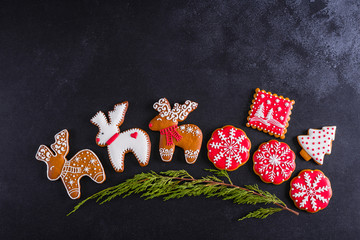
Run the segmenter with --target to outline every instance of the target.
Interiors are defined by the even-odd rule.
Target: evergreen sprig
[[[68,215],[73,213],[86,202],[90,200],[95,199],[99,204],[103,204],[112,200],[117,197],[126,197],[133,194],[138,194],[146,200],[161,197],[165,200],[176,199],[188,196],[194,196],[217,197],[226,200],[230,200],[237,204],[273,204],[277,207],[260,208],[253,212],[249,213],[238,220],[243,220],[249,218],[256,218],[263,219],[279,211],[286,210],[298,215],[300,213],[288,208],[284,202],[274,195],[266,191],[261,190],[257,185],[246,185],[242,187],[233,184],[227,172],[223,170],[209,169],[205,169],[214,174],[197,179],[192,176],[185,170],[169,170],[165,172],[157,173],[153,171],[145,173],[136,174],[133,178],[128,179],[124,182],[115,186],[103,190],[89,197],[78,204],[74,208]],[[227,179],[227,183],[217,177],[223,177]]]

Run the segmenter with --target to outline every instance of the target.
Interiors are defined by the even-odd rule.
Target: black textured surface
[[[51,3],[47,1],[1,1],[0,6],[0,114],[1,118],[0,205],[0,239],[265,239],[356,239],[360,233],[359,153],[360,53],[360,6],[357,0],[349,1],[292,0],[286,1],[212,1],[116,1],[104,3],[100,1],[79,2],[75,1]],[[244,127],[253,92],[257,87],[283,95],[296,101],[285,141],[297,154],[295,175],[305,168],[320,169],[331,179],[334,195],[327,209],[314,214],[301,211],[299,217],[284,211],[263,220],[235,221],[256,207],[239,205],[217,199],[189,198],[164,202],[158,199],[145,201],[136,197],[115,200],[101,207],[91,202],[69,217],[65,216],[77,202],[69,198],[61,181],[51,182],[46,177],[46,165],[34,158],[38,145],[52,143],[54,134],[67,127],[70,133],[70,157],[83,148],[92,149],[102,161],[107,175],[106,183],[99,185],[86,178],[81,181],[83,199],[98,191],[121,182],[139,172],[152,170],[185,169],[197,177],[206,174],[202,169],[212,167],[206,156],[206,143],[214,129],[229,124],[242,128],[252,141],[252,154],[262,142],[274,139],[264,133]],[[158,153],[159,133],[148,130],[148,123],[156,114],[151,105],[161,97],[167,97],[172,104],[190,99],[199,103],[198,109],[190,114],[185,122],[197,124],[204,132],[204,144],[199,158],[195,165],[186,164],[181,149],[177,149],[172,162],[163,164]],[[88,121],[98,110],[108,111],[117,103],[126,100],[130,103],[122,129],[141,127],[149,133],[153,144],[150,164],[142,169],[131,153],[126,156],[124,173],[116,173],[112,168],[105,149],[94,144],[97,128]],[[337,125],[337,131],[332,154],[326,157],[323,167],[300,158],[296,135],[305,134],[308,128],[320,128],[325,125]],[[262,188],[278,195],[290,207],[295,208],[288,194],[289,181],[278,186],[262,183],[252,170],[252,161],[230,174],[236,184],[258,184]]]

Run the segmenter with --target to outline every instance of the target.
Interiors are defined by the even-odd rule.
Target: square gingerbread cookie
[[[291,112],[295,101],[288,98],[284,98],[283,96],[279,96],[270,92],[266,92],[265,90],[261,90],[257,88],[254,95],[247,120],[248,120],[246,126],[254,128],[279,138],[284,139],[286,134],[289,123]]]

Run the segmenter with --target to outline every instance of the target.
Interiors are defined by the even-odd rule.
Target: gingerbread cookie
[[[279,138],[284,139],[287,131],[288,123],[290,119],[291,111],[295,102],[294,100],[291,100],[282,96],[261,90],[258,87],[255,91],[254,98],[251,105],[248,118],[247,117],[248,122],[245,126],[254,128]]]
[[[292,179],[290,185],[290,196],[294,202],[294,203],[299,209],[314,213],[327,207],[332,196],[332,191],[331,184],[329,180],[321,170],[315,170],[305,169],[300,172],[298,176]]]
[[[215,165],[215,167],[221,170],[233,171],[243,165],[248,161],[250,153],[251,143],[245,132],[242,130],[233,126],[228,125],[221,128],[216,129],[213,133],[207,145],[208,151],[208,157],[211,162]]]
[[[335,136],[336,126],[330,126],[328,127],[324,127],[320,130],[316,129],[308,129],[308,135],[301,135],[297,137],[299,143],[302,148],[300,154],[307,162],[312,158],[317,164],[322,165],[323,163],[325,153],[327,155],[331,154],[332,145],[332,141],[335,141]]]
[[[102,147],[107,147],[109,158],[112,165],[116,172],[124,172],[124,158],[126,153],[132,152],[141,166],[147,166],[149,161],[151,148],[150,138],[144,130],[138,128],[134,128],[121,132],[119,128],[122,124],[128,107],[128,102],[127,101],[114,105],[114,110],[108,112],[109,120],[109,123],[104,113],[99,111],[90,121],[100,129],[96,137],[96,144]]]
[[[176,146],[184,149],[185,159],[187,163],[192,164],[196,162],[201,147],[203,135],[201,130],[198,126],[191,124],[186,124],[178,126],[178,122],[184,121],[187,118],[188,114],[197,108],[198,104],[189,100],[185,101],[182,105],[175,103],[173,109],[166,98],[162,98],[152,106],[152,107],[160,113],[150,121],[149,128],[154,131],[160,131],[160,137],[159,150],[162,161],[171,162],[175,147]]]
[[[254,165],[253,166],[254,172],[266,183],[272,183],[277,185],[289,179],[296,166],[295,163],[295,154],[290,148],[287,144],[280,142],[276,140],[272,140],[261,144],[256,152],[254,153],[253,158]]]
[[[80,179],[84,176],[88,176],[97,183],[101,183],[105,181],[106,177],[103,167],[97,156],[92,151],[87,149],[79,151],[77,154],[68,161],[66,158],[69,150],[68,137],[68,131],[65,129],[55,135],[55,142],[51,146],[52,152],[46,145],[41,145],[38,150],[35,157],[37,160],[44,161],[47,165],[47,175],[49,180],[54,181],[61,178],[64,185],[70,198],[75,199],[79,199],[81,194],[80,189]]]

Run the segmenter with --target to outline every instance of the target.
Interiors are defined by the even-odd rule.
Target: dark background
[[[359,151],[360,55],[360,5],[358,1],[291,0],[287,1],[225,1],[221,0],[201,1],[87,1],[62,1],[54,2],[44,1],[0,1],[0,115],[1,119],[0,204],[0,239],[276,239],[356,239],[360,233]],[[70,200],[61,181],[51,182],[46,178],[46,164],[35,159],[35,154],[40,144],[50,145],[56,133],[65,128],[70,132],[70,146],[69,159],[81,149],[88,148],[94,151],[102,161],[107,177],[106,183],[99,185],[86,178],[81,181],[83,199],[107,187],[115,185],[139,172],[153,170],[185,169],[197,177],[207,174],[201,169],[214,167],[207,158],[206,143],[214,129],[229,124],[242,128],[252,141],[251,155],[262,142],[274,139],[267,134],[245,127],[247,113],[256,87],[296,100],[285,141],[297,154],[295,176],[304,168],[321,169],[331,181],[334,194],[327,209],[314,214],[301,211],[299,217],[287,212],[280,212],[264,220],[251,219],[241,222],[236,220],[259,206],[238,205],[217,199],[187,198],[163,202],[159,199],[145,201],[136,196],[123,199],[119,198],[101,207],[91,201],[70,217],[65,216],[80,200]],[[167,97],[172,104],[190,99],[200,104],[184,123],[198,124],[204,134],[204,143],[197,162],[193,165],[186,164],[182,149],[177,148],[171,163],[162,163],[158,151],[159,133],[148,130],[148,123],[156,114],[151,105],[161,97]],[[109,162],[106,149],[95,145],[97,128],[88,121],[98,110],[109,111],[115,104],[126,100],[130,102],[122,130],[138,126],[148,132],[152,141],[152,152],[149,165],[141,168],[132,154],[126,156],[124,173],[116,173]],[[337,131],[331,155],[325,156],[324,165],[304,161],[298,153],[301,149],[296,140],[296,135],[305,134],[309,128],[320,128],[327,125],[337,125]],[[236,185],[259,184],[260,188],[276,194],[291,208],[296,209],[288,194],[289,181],[278,186],[263,183],[253,171],[251,161],[230,175]]]

